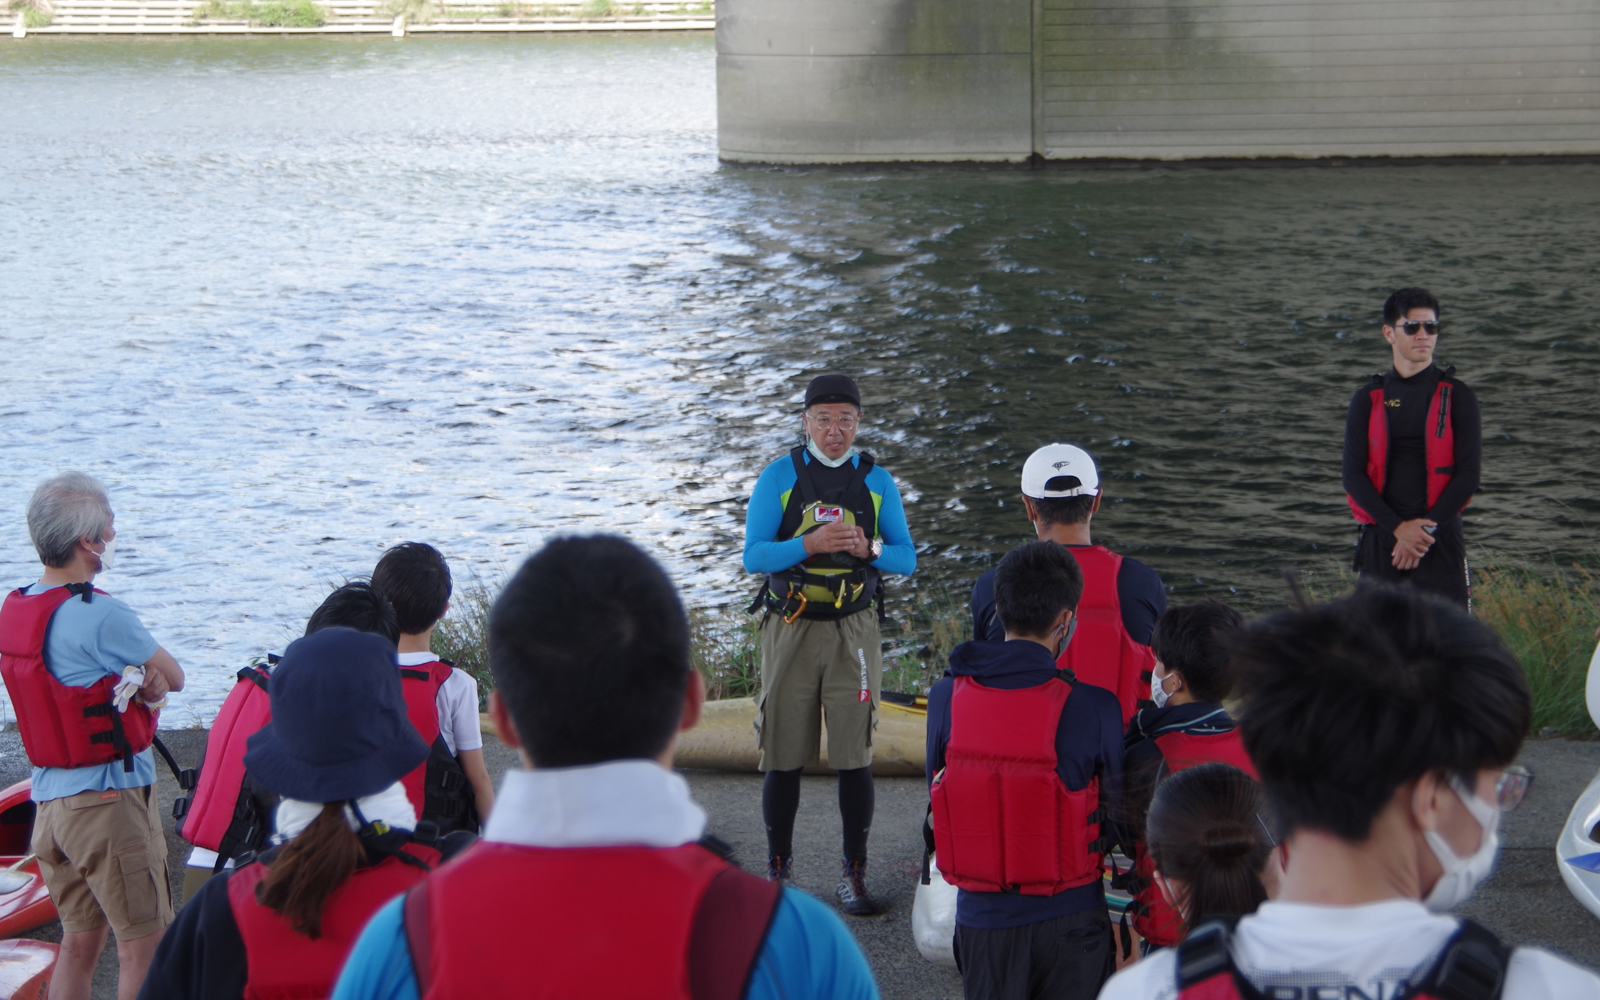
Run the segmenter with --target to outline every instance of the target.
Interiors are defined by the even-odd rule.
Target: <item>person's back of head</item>
[[[452,581],[448,566],[440,552],[431,545],[418,542],[404,542],[387,550],[373,571],[370,584],[393,606],[399,629],[402,634],[420,635],[434,626],[444,616],[452,591]]]
[[[1487,625],[1458,607],[1409,589],[1373,586],[1338,601],[1280,613],[1248,625],[1235,641],[1240,733],[1284,831],[1319,830],[1352,843],[1367,840],[1374,820],[1401,786],[1432,772],[1473,781],[1478,770],[1506,767],[1514,761],[1530,723],[1530,694],[1520,665]]]
[[[383,636],[392,644],[397,644],[400,632],[394,608],[371,584],[360,581],[345,584],[335,589],[309,617],[304,634],[308,636],[327,628],[342,627]]]
[[[1269,895],[1261,874],[1269,864],[1273,845],[1264,816],[1265,799],[1260,785],[1243,772],[1227,764],[1211,763],[1176,772],[1159,786],[1152,801],[1147,822],[1147,844],[1157,872],[1165,881],[1176,908],[1183,914],[1186,931],[1208,918],[1235,917],[1252,913]]]
[[[65,472],[40,482],[30,500],[26,517],[30,538],[42,563],[51,568],[64,568],[72,559],[80,540],[100,542],[111,522],[112,512],[105,486],[92,476],[78,472]]]
[[[575,766],[622,759],[657,757],[668,747],[682,717],[690,671],[688,624],[680,598],[664,570],[646,553],[619,536],[594,535],[553,540],[525,562],[494,603],[489,620],[489,658],[497,696],[508,711],[519,739],[535,766],[543,768]]]
[[[1047,540],[1024,544],[1006,555],[997,567],[994,582],[996,610],[1007,633],[1042,638],[1050,632],[1063,611],[1075,611],[1084,590],[1083,574],[1075,558],[1059,544]]]
[[[1227,645],[1230,638],[1244,627],[1244,619],[1237,611],[1223,602],[1208,598],[1197,603],[1170,608],[1157,620],[1151,639],[1151,648],[1168,674],[1179,673],[1194,699],[1219,703],[1229,696],[1233,685]]]

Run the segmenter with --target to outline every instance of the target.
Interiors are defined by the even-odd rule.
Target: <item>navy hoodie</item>
[[[1120,705],[1115,695],[1101,688],[1078,681],[1063,708],[1056,735],[1057,771],[1068,790],[1082,790],[1099,771],[1101,800],[1110,815],[1118,816],[1123,764],[1123,731]],[[987,687],[1008,690],[1037,686],[1054,680],[1057,664],[1043,645],[1027,640],[995,641],[977,640],[960,645],[952,653],[946,675],[933,686],[928,697],[926,772],[929,785],[942,768],[951,725],[951,698],[955,676],[968,676]],[[956,923],[970,928],[993,929],[1020,927],[1104,907],[1102,883],[1098,880],[1049,896],[1030,896],[1010,893],[958,891]],[[1115,826],[1106,824],[1101,833],[1114,835]]]

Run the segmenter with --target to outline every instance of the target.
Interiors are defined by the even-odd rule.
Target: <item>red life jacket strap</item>
[[[430,880],[424,879],[409,890],[404,897],[403,908],[403,924],[418,989],[418,997],[427,997],[432,983],[432,955],[428,891]]]

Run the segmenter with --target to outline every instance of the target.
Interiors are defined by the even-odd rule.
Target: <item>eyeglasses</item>
[[[1403,321],[1393,324],[1395,329],[1403,332],[1409,336],[1415,336],[1420,332],[1425,330],[1428,335],[1436,335],[1439,331],[1439,323],[1435,321]]]
[[[1505,769],[1497,780],[1495,787],[1495,799],[1497,807],[1503,812],[1508,812],[1514,809],[1522,802],[1531,786],[1534,776],[1528,769],[1520,765],[1514,765]]]
[[[859,422],[857,417],[851,416],[845,416],[835,419],[827,415],[808,415],[807,419],[818,429],[826,432],[837,426],[841,431],[847,432],[855,430]]]

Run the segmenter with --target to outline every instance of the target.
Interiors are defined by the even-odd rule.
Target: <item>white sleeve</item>
[[[1517,947],[1508,966],[1502,997],[1523,1000],[1593,1000],[1600,995],[1600,976],[1542,949]]]
[[[1170,948],[1162,948],[1115,975],[1105,983],[1098,996],[1098,1000],[1173,1000],[1177,995],[1174,960],[1175,950]]]
[[[481,720],[478,709],[478,687],[475,678],[458,668],[453,668],[450,676],[441,686],[436,699],[441,733],[451,754],[482,748]]]

